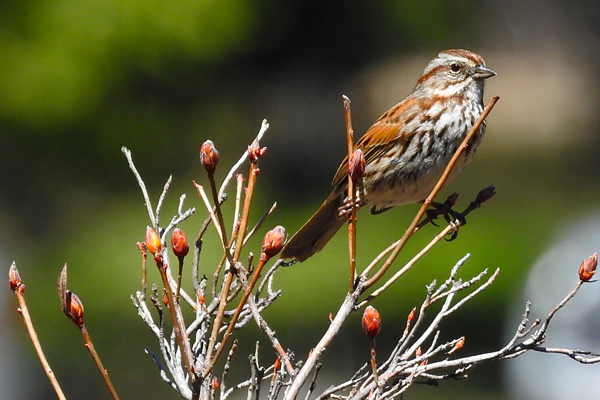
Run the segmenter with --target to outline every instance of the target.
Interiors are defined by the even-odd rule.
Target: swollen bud
[[[279,370],[281,366],[281,360],[278,356],[274,363],[273,373],[276,374]]]
[[[24,289],[24,285],[23,285],[15,263],[14,260],[9,269],[9,282],[10,288],[14,293],[17,289],[18,290],[24,291],[20,288],[23,287]]]
[[[84,308],[82,303],[76,294],[72,293],[69,289],[66,292],[66,301],[65,308],[63,308],[63,311],[68,318],[78,326],[82,326],[83,324]]]
[[[207,172],[214,172],[219,161],[219,153],[216,149],[212,141],[207,139],[202,145],[200,151],[200,157],[201,163]]]
[[[363,329],[367,335],[370,339],[374,339],[381,329],[381,319],[379,314],[377,310],[372,306],[368,306],[363,313],[362,322]]]
[[[481,190],[478,194],[475,200],[481,204],[491,199],[496,193],[495,186],[491,185],[490,185]]]
[[[189,246],[187,238],[182,230],[176,227],[173,232],[171,242],[173,253],[181,260],[188,254],[189,250]]]
[[[363,153],[360,149],[356,149],[352,154],[348,163],[348,173],[354,183],[358,182],[363,176],[365,171],[365,158]]]
[[[422,355],[422,351],[421,347],[418,347],[416,351],[415,350],[415,355],[416,357],[420,357]]]
[[[267,232],[263,240],[262,247],[262,253],[269,259],[275,256],[279,253],[283,246],[285,242],[286,234],[285,228],[281,226],[277,226],[271,230]]]
[[[407,318],[408,322],[412,322],[414,318],[416,310],[416,308],[413,308],[409,314]]]
[[[160,239],[156,233],[151,227],[147,226],[145,239],[147,250],[151,252],[155,256],[160,254],[162,250],[162,245]]]
[[[584,282],[588,281],[594,276],[598,262],[598,253],[595,253],[582,262],[579,269],[579,279]]]

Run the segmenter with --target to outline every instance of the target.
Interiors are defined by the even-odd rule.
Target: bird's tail
[[[338,218],[338,210],[342,201],[343,196],[338,192],[334,191],[320,207],[317,211],[299,230],[287,243],[284,247],[281,254],[281,258],[286,259],[294,259],[301,263],[319,251],[322,250],[339,229],[343,226],[347,218]]]

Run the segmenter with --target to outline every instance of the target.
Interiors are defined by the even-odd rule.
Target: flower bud
[[[365,310],[363,314],[362,321],[362,325],[365,332],[370,339],[374,339],[381,329],[381,319],[379,314],[377,310],[372,306],[368,306]]]
[[[212,384],[212,388],[214,392],[215,391],[219,388],[219,383],[217,377],[214,377]]]
[[[598,253],[595,253],[582,262],[579,269],[579,279],[584,282],[588,281],[594,276],[598,262]]]
[[[83,324],[84,308],[82,303],[76,294],[72,293],[69,289],[66,292],[66,307],[63,311],[67,317],[77,325],[82,326]]]
[[[409,314],[407,320],[409,321],[407,322],[412,322],[412,321],[414,318],[416,310],[416,308],[413,308]]]
[[[173,232],[171,242],[173,253],[181,260],[188,254],[189,250],[189,246],[187,238],[182,230],[176,227]]]
[[[163,292],[162,301],[163,299],[163,303],[169,310],[169,305],[168,296],[165,289]]]
[[[278,356],[274,363],[273,373],[276,374],[279,370],[281,366],[281,360]]]
[[[267,232],[263,240],[262,247],[262,253],[269,259],[275,256],[279,253],[283,246],[285,242],[286,234],[285,229],[281,226],[277,226],[271,230]]]
[[[146,232],[146,236],[145,240],[147,249],[154,255],[156,256],[160,254],[162,250],[162,245],[160,239],[156,233],[151,227],[147,226]]]
[[[211,173],[214,172],[219,161],[219,153],[214,146],[213,142],[210,140],[206,140],[202,145],[200,151],[200,157],[201,163],[207,172]]]
[[[9,282],[10,288],[13,292],[21,288],[22,284],[22,282],[15,263],[14,260],[9,269]]]
[[[415,350],[415,355],[416,357],[420,357],[422,355],[422,351],[421,347],[418,347],[416,351]]]
[[[365,158],[363,153],[360,149],[356,149],[352,154],[348,163],[348,173],[354,183],[358,182],[363,177],[365,170]]]
[[[267,148],[266,147],[262,148],[260,148],[259,142],[255,139],[252,144],[248,147],[248,153],[249,159],[251,163],[256,163],[260,157],[262,157],[265,153]]]
[[[490,185],[481,190],[478,194],[475,200],[481,204],[491,199],[496,193],[495,186],[491,185]]]
[[[452,354],[456,351],[460,349],[464,346],[465,341],[465,337],[461,337],[461,338],[457,340],[457,341],[453,347],[448,353],[448,354]]]

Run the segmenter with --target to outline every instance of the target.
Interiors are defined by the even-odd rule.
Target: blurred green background
[[[208,184],[198,161],[199,145],[211,138],[221,153],[220,179],[252,140],[265,117],[271,126],[261,144],[269,149],[260,164],[259,184],[252,212],[254,222],[276,200],[279,206],[248,248],[258,254],[261,236],[274,225],[283,224],[291,234],[306,220],[330,191],[329,183],[346,150],[341,94],[351,97],[355,132],[360,136],[378,116],[409,93],[428,60],[447,48],[466,48],[480,53],[499,75],[488,81],[485,97],[502,97],[489,118],[486,137],[473,163],[441,195],[459,190],[465,206],[482,187],[495,183],[499,195],[471,216],[455,242],[440,244],[396,286],[374,303],[384,318],[378,353],[387,353],[402,330],[409,310],[423,300],[426,283],[443,280],[454,263],[467,253],[473,254],[459,275],[467,278],[486,268],[503,270],[494,285],[442,326],[444,339],[467,336],[464,355],[500,347],[507,307],[520,291],[529,266],[554,238],[563,221],[597,211],[599,194],[598,75],[600,18],[595,2],[517,1],[291,1],[141,1],[7,0],[0,3],[0,173],[3,189],[0,193],[1,253],[6,270],[15,259],[27,288],[30,311],[52,367],[69,398],[104,399],[109,397],[74,327],[62,316],[54,284],[64,261],[69,263],[69,286],[84,302],[88,328],[122,398],[179,398],[161,379],[145,348],[158,352],[157,341],[137,316],[129,298],[139,287],[139,254],[134,243],[142,241],[148,219],[140,192],[119,147],[128,146],[155,202],[170,173],[175,180],[162,214],[165,222],[176,211],[179,194],[188,194],[187,205],[199,211],[180,227],[192,238],[206,215],[190,180]],[[346,236],[341,232],[323,252],[301,265],[279,271],[274,284],[285,293],[265,314],[283,343],[302,360],[328,325],[328,315],[339,307],[347,285]],[[1,294],[0,381],[3,398],[55,398],[28,339],[9,289]],[[372,218],[366,210],[359,214],[358,260],[361,267],[404,232],[418,206],[404,206]],[[507,383],[502,381],[498,362],[474,370],[466,382],[444,382],[437,388],[418,385],[406,398],[505,399]],[[355,314],[327,354],[318,393],[368,360],[368,345]],[[229,385],[248,377],[247,358],[257,340],[262,340],[261,360],[267,365],[275,359],[263,337],[252,324],[237,336],[244,338]],[[211,230],[202,253],[202,271],[210,275],[220,256],[218,243]],[[396,264],[408,259],[439,231],[429,226],[412,240]],[[149,279],[160,281],[153,269]]]

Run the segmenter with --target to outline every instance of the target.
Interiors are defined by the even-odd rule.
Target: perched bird
[[[360,206],[371,205],[371,214],[377,214],[398,205],[421,202],[428,196],[460,144],[481,114],[483,109],[484,80],[497,74],[486,66],[482,56],[466,50],[455,49],[440,52],[425,68],[412,93],[382,115],[356,143],[355,148],[363,150],[365,160],[365,168]],[[347,198],[347,156],[338,169],[333,181],[334,190],[317,211],[286,244],[281,253],[281,258],[292,259],[302,262],[323,248],[348,219],[343,210]],[[471,160],[485,132],[485,123],[483,123],[456,164],[447,182],[456,176]]]

